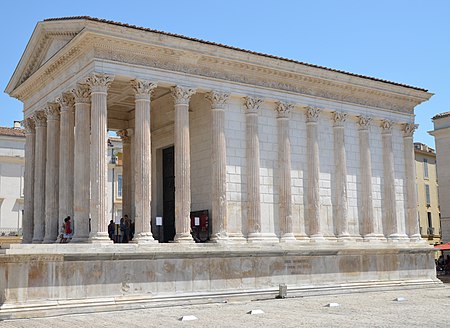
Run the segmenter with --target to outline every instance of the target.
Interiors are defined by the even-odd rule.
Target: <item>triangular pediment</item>
[[[11,79],[5,91],[9,93],[18,87],[42,66],[47,62],[69,43],[80,31],[80,26],[72,27],[69,30],[60,25],[57,29],[53,26],[48,27],[47,22],[40,22],[37,26],[33,34]]]

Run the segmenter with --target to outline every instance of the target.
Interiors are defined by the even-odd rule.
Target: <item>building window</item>
[[[428,235],[432,235],[434,234],[434,230],[432,222],[432,216],[431,212],[427,212],[428,226]]]
[[[118,181],[117,196],[118,198],[122,198],[122,175],[118,175]]]
[[[424,169],[424,178],[427,179],[429,178],[428,171],[428,161],[425,157],[425,159],[423,159]]]
[[[430,206],[431,202],[430,201],[430,189],[429,185],[425,185],[426,201],[427,206]]]

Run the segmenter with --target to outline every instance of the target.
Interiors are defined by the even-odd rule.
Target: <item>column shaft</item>
[[[45,212],[45,236],[43,242],[46,243],[54,243],[58,236],[59,197],[59,147],[60,125],[60,121],[59,104],[55,103],[49,103],[46,109],[47,119],[47,145],[46,178],[46,182],[45,203],[46,207]]]
[[[90,152],[88,151],[90,148],[90,94],[89,87],[84,84],[80,84],[72,91],[75,97],[75,122],[74,145],[74,154],[76,154],[76,161],[74,161],[74,184],[73,188],[74,192],[74,218],[73,222],[74,228],[74,235],[71,242],[86,242],[89,237],[90,200]]]
[[[23,233],[22,243],[27,244],[31,243],[33,238],[34,218],[34,178],[35,156],[35,145],[36,135],[34,122],[32,118],[25,118],[22,123],[25,128],[26,133],[25,150],[25,161],[24,184],[24,213],[22,221],[22,235]]]
[[[309,232],[311,240],[323,240],[324,238],[321,228],[320,215],[320,187],[319,183],[320,179],[319,156],[318,134],[317,129],[317,122],[320,109],[312,107],[306,107],[306,113],[307,141],[308,176],[307,183],[308,188],[307,199],[307,209],[309,224]]]
[[[138,80],[131,81],[133,89],[135,90],[135,183],[135,201],[136,205],[135,220],[135,235],[133,241],[140,243],[155,241],[152,234],[151,227],[151,159],[150,106],[150,100],[151,94],[156,85],[147,81]]]
[[[217,242],[228,240],[227,196],[226,198],[226,150],[225,127],[225,115],[224,108],[229,96],[228,94],[214,92],[210,92],[205,97],[211,102],[212,124],[212,157],[211,161],[212,169],[212,229],[212,233],[211,240]]]
[[[60,124],[59,177],[59,222],[58,227],[62,226],[64,218],[68,216],[72,217],[72,224],[74,221],[74,157],[74,126],[75,122],[74,111],[74,98],[72,93],[63,93],[61,97],[58,100],[61,107]]]
[[[189,122],[189,102],[191,95],[195,92],[193,89],[183,88],[176,86],[173,90],[172,94],[175,101],[175,218],[176,234],[174,240],[177,242],[194,242],[190,233],[190,215],[191,199],[190,176],[190,145]]]
[[[86,80],[91,88],[91,136],[90,159],[91,204],[90,202],[91,224],[91,231],[89,237],[90,242],[97,243],[112,243],[108,236],[107,227],[109,222],[107,212],[107,153],[107,90],[112,81],[112,77],[102,74],[93,74]]]
[[[339,112],[334,112],[333,115],[334,125],[333,129],[334,139],[334,149],[335,171],[335,189],[336,195],[335,212],[336,218],[335,222],[336,226],[336,234],[338,238],[345,238],[349,237],[348,226],[348,214],[347,191],[347,176],[346,157],[344,131],[344,124],[347,114]]]
[[[46,117],[44,111],[39,111],[34,114],[36,129],[35,159],[34,192],[34,227],[32,243],[42,243],[44,238],[45,230],[45,184],[46,162],[47,131],[47,126]]]
[[[122,161],[122,210],[123,216],[128,215],[129,218],[131,218],[131,186],[132,182],[131,165],[132,161],[131,158],[131,149],[130,138],[128,130],[121,130],[116,133],[122,138],[122,150],[123,154]]]

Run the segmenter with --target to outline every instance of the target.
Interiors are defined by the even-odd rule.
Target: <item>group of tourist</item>
[[[127,243],[133,239],[135,227],[133,222],[129,219],[128,215],[126,215],[120,219],[120,224],[116,225],[112,219],[108,226],[108,230],[109,238],[115,242],[113,243]]]

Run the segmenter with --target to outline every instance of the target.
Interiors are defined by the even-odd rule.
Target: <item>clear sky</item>
[[[450,0],[299,0],[295,1],[243,0],[188,0],[154,1],[120,0],[34,1],[0,1],[0,31],[1,35],[0,68],[0,88],[4,90],[24,50],[37,22],[47,18],[86,15],[184,35],[301,61],[425,88],[435,94],[430,101],[416,107],[416,122],[421,125],[415,135],[415,141],[420,141],[434,147],[434,139],[426,133],[433,128],[431,118],[438,113],[450,110]],[[1,92],[0,97],[0,126],[12,126],[14,120],[22,120],[22,103]]]

